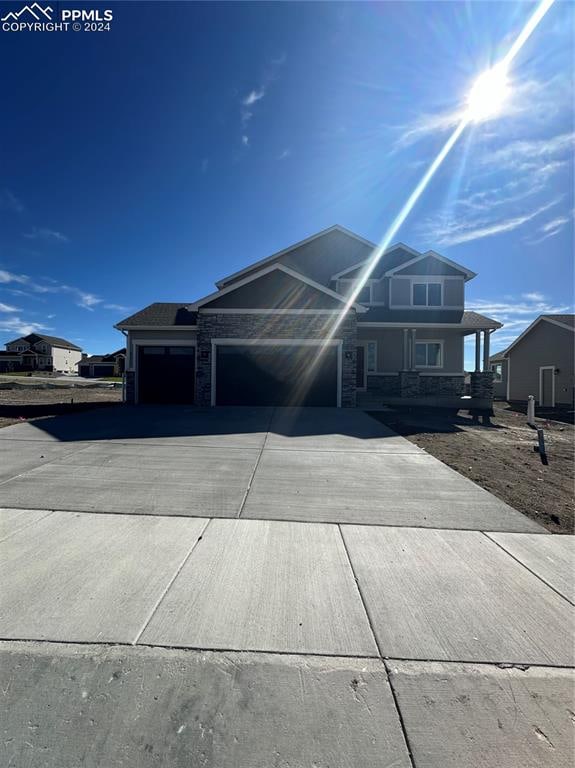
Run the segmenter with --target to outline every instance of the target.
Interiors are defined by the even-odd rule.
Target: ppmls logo
[[[49,5],[44,6],[37,2],[25,5],[17,11],[10,11],[0,18],[1,30],[7,32],[66,32],[70,31],[101,32],[110,31],[113,18],[113,10],[89,9],[74,9],[68,7],[60,11],[60,15]]]
[[[42,8],[36,1],[31,5],[25,5],[22,9],[17,12],[10,12],[0,19],[1,22],[7,22],[11,21],[18,22],[21,17],[26,17],[22,20],[24,21],[33,19],[38,22],[45,21],[52,21],[51,15],[54,10],[50,7]]]

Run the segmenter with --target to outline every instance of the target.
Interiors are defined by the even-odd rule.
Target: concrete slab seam
[[[15,475],[0,482],[0,486],[12,481],[30,474],[44,467],[81,452],[91,447],[90,444],[84,444],[81,448],[77,448],[45,462],[37,466]],[[43,441],[35,441],[40,442],[46,443]]]
[[[534,571],[527,565],[519,559],[508,550],[499,542],[491,537],[487,531],[481,531],[490,541],[504,551],[505,553],[533,575],[559,596],[571,605],[575,607],[575,603],[560,592],[540,575]],[[547,535],[553,535],[552,533]]]
[[[258,456],[255,463],[243,497],[238,511],[237,518],[239,519],[243,511],[250,491],[265,448],[269,434],[270,429],[276,409],[275,408],[271,411],[266,428],[266,433]]]
[[[39,518],[31,521],[28,523],[13,531],[9,534],[1,538],[0,539],[0,543],[8,540],[17,533],[19,533],[27,528],[36,524],[50,516],[54,514],[57,510],[46,510],[46,514]],[[29,511],[29,508],[23,508],[22,511]],[[1,508],[4,509],[18,509],[16,508]]]
[[[410,763],[414,768],[415,765],[411,747],[402,714],[398,704],[396,694],[391,682],[389,672],[382,654],[382,651],[377,638],[371,616],[364,598],[358,578],[355,572],[348,548],[340,526],[338,524],[338,530],[357,589],[359,597],[362,603],[372,634],[375,643],[378,650],[381,662],[385,670],[388,683],[393,698],[394,704],[408,755]]]
[[[154,605],[148,616],[145,620],[141,628],[130,645],[135,646],[145,630],[176,579],[189,559],[198,544],[203,537],[206,530],[211,521],[209,518],[202,528],[198,536],[168,583],[166,587]]]

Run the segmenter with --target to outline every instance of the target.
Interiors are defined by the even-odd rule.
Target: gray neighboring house
[[[112,353],[101,355],[83,356],[81,360],[77,363],[78,369],[78,375],[86,378],[99,377],[122,376],[125,368],[125,363],[126,349],[122,348]]]
[[[366,407],[405,401],[435,405],[491,407],[493,375],[489,369],[489,335],[502,324],[478,313],[465,311],[465,285],[476,274],[433,251],[422,253],[400,243],[383,252],[365,285],[352,297],[378,246],[340,226],[334,226],[218,281],[214,293],[192,302],[152,304],[114,326],[126,335],[125,397],[128,402],[194,403],[199,406],[228,405],[312,405]],[[471,374],[472,401],[460,401],[464,388],[464,338],[472,333],[476,340],[475,372]]]
[[[546,314],[540,316],[506,349],[490,357],[490,365],[494,375],[495,394],[511,402],[526,402],[529,395],[533,395],[540,407],[573,407],[574,402],[575,342],[575,314]]]

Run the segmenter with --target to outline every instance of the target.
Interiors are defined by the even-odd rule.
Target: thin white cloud
[[[8,318],[0,318],[0,331],[10,332],[16,335],[23,336],[39,331],[52,330],[48,327],[41,323],[27,321],[17,317],[12,317]]]
[[[440,246],[452,246],[513,231],[532,220],[560,202],[560,198],[553,201],[524,214],[501,219],[491,220],[476,218],[470,218],[466,219],[455,215],[451,212],[427,221],[423,227],[426,238]]]
[[[533,237],[524,241],[530,245],[536,245],[559,234],[570,221],[569,217],[565,216],[559,216],[544,224],[538,229],[538,233]]]
[[[22,311],[20,309],[10,305],[0,302],[0,312],[9,313]]]
[[[20,275],[4,270],[0,270],[0,283],[8,285],[15,283],[23,286],[29,291],[36,294],[67,294],[73,297],[77,306],[92,311],[97,306],[104,303],[104,299],[90,292],[85,291],[77,287],[59,283],[49,278],[43,278],[50,281],[49,283],[41,283],[33,279],[27,275]],[[13,288],[11,293],[17,293]],[[25,295],[23,290],[18,292]]]
[[[541,302],[545,300],[545,296],[538,292],[528,292],[521,295],[524,300],[530,301]]]
[[[250,91],[248,95],[242,99],[242,104],[245,106],[250,106],[260,100],[264,98],[266,92],[266,88],[267,87],[263,86],[259,89]]]
[[[20,214],[24,212],[25,208],[24,205],[10,189],[4,189],[0,191],[0,209],[9,211]]]
[[[103,304],[103,308],[105,309],[117,311],[126,312],[131,310],[131,307],[118,304],[110,303],[105,303],[107,304]]]
[[[279,161],[280,160],[286,159],[292,155],[291,151],[288,147],[282,151],[278,157]]]
[[[23,235],[26,239],[38,239],[48,241],[65,242],[69,242],[69,238],[67,236],[60,232],[46,228],[33,227],[32,231]]]
[[[249,137],[245,132],[254,115],[253,107],[264,99],[272,82],[277,79],[279,69],[285,62],[286,58],[285,54],[283,54],[276,58],[272,59],[265,69],[259,86],[251,89],[247,94],[240,99],[240,109],[241,127],[244,132],[241,138],[243,146],[248,147],[250,143]]]

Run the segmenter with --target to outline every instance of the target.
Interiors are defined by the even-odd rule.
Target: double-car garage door
[[[215,344],[212,368],[212,405],[283,406],[291,405],[312,406],[339,406],[339,350],[336,345],[320,346],[285,342],[280,344],[271,343],[263,344]],[[138,403],[194,403],[195,375],[195,347],[159,346],[140,346],[138,353]]]
[[[212,383],[215,405],[286,406],[292,405],[313,406],[338,406],[338,350],[336,346],[321,347],[317,345],[286,344],[256,344],[244,345],[234,344],[215,346],[215,379]]]

